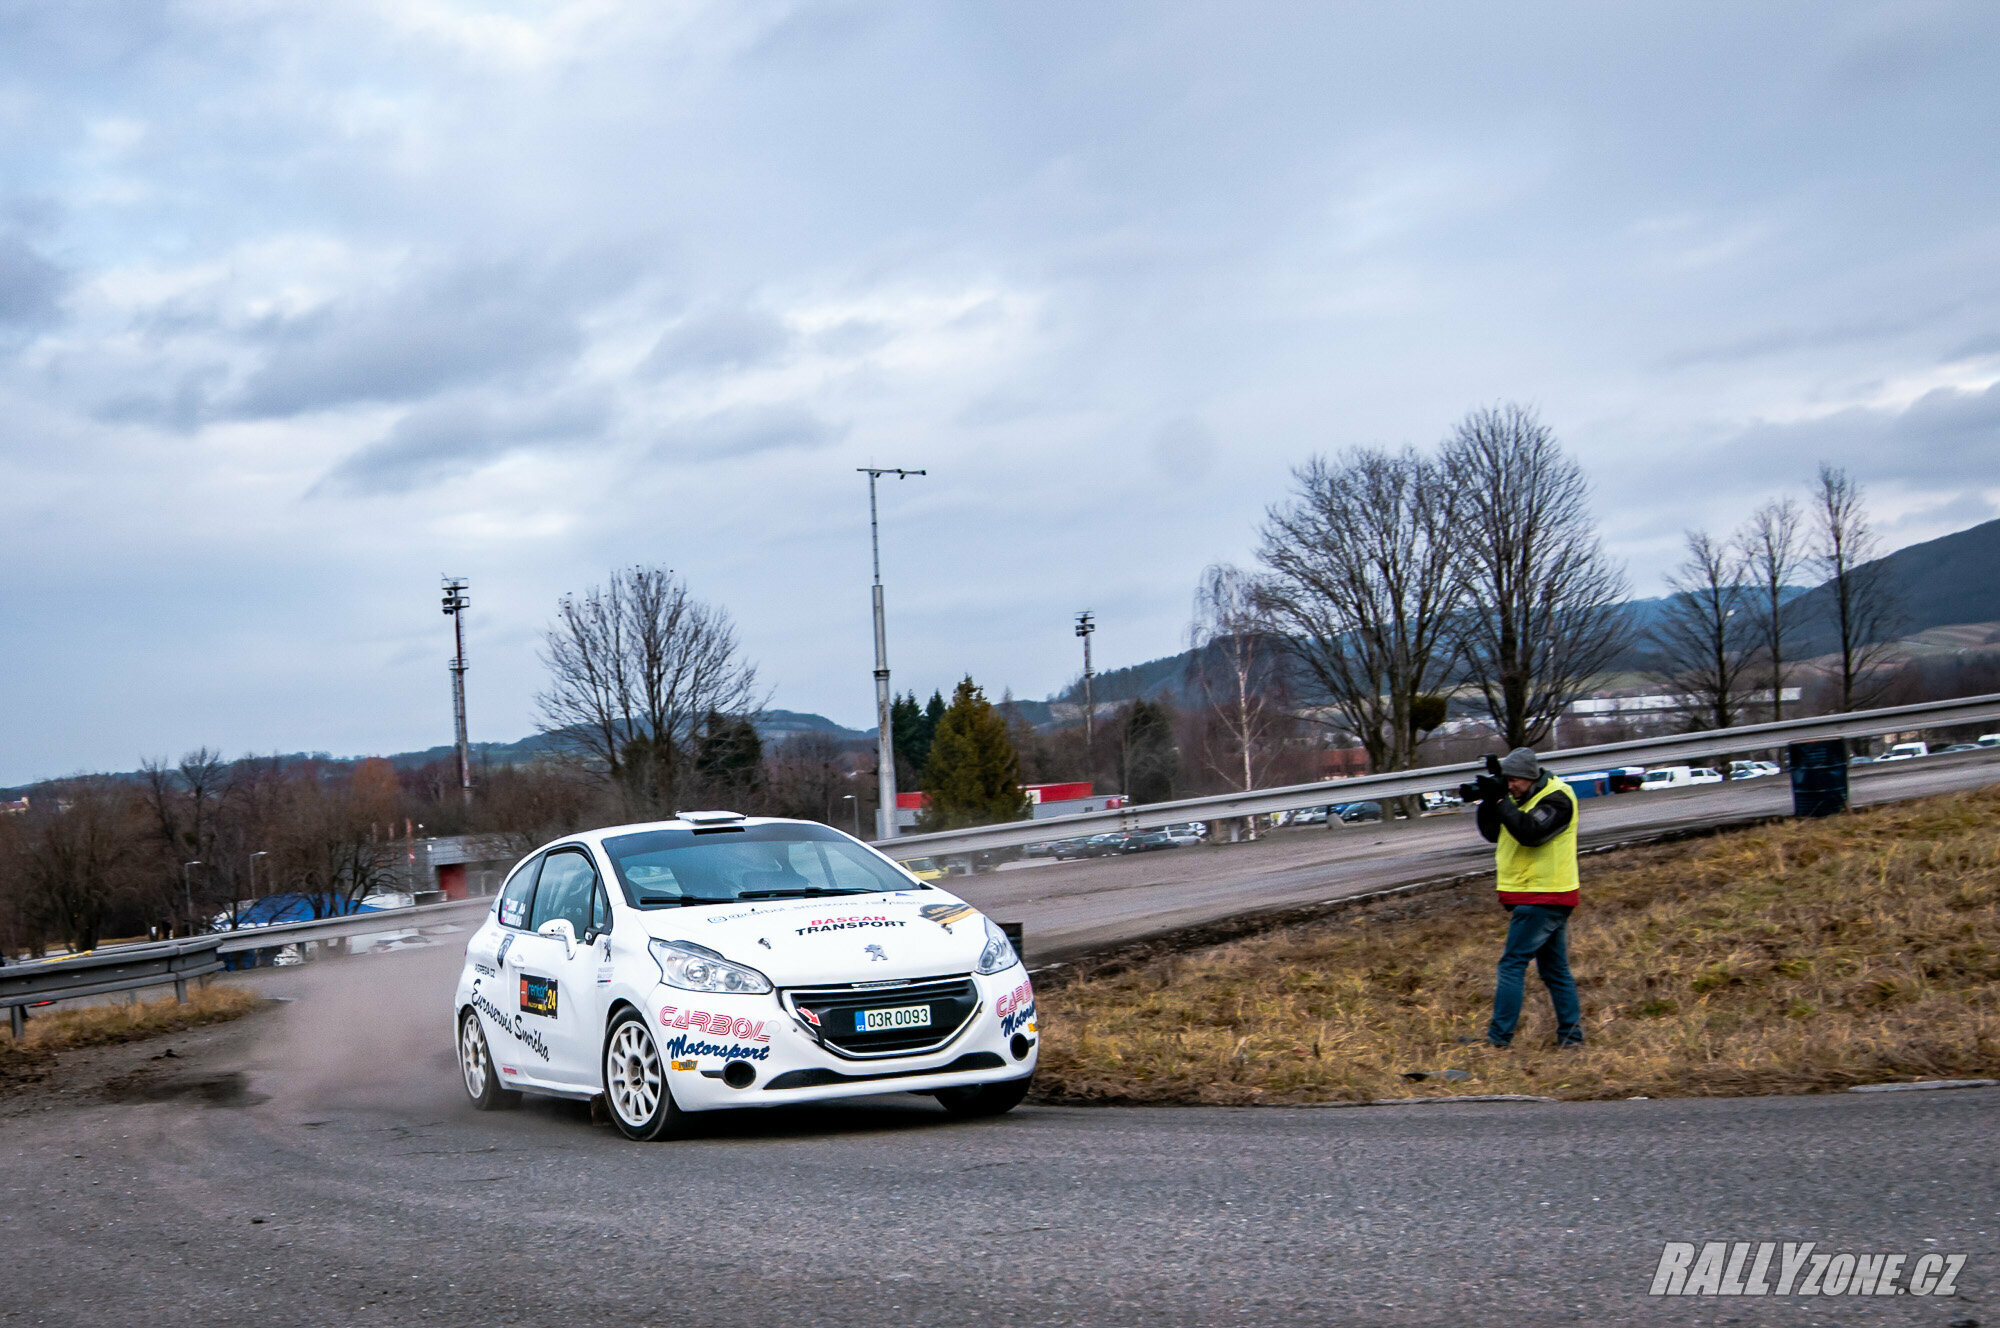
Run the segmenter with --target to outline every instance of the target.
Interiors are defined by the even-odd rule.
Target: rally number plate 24
[[[857,1032],[867,1032],[926,1027],[932,1023],[930,1005],[916,1005],[901,1007],[859,1010],[855,1012],[855,1028]]]

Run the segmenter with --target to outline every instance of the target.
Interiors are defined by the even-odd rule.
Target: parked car
[[[1087,839],[1077,838],[1054,842],[1051,846],[1051,856],[1060,861],[1066,861],[1089,856],[1086,849]]]
[[[1693,782],[1691,778],[1691,767],[1683,766],[1672,766],[1649,769],[1644,775],[1640,787],[1641,791],[1659,791],[1689,786]]]
[[[1187,826],[1176,825],[1165,828],[1165,832],[1177,847],[1198,846],[1205,842],[1203,834]]]
[[[1375,801],[1364,801],[1342,805],[1339,811],[1339,819],[1344,823],[1381,822],[1384,818],[1382,803]]]
[[[1921,758],[1930,755],[1927,743],[1920,741],[1893,744],[1880,759],[1884,761],[1895,761]]]
[[[1166,831],[1148,831],[1130,834],[1125,836],[1119,851],[1124,854],[1177,848],[1180,847]]]
[[[1851,757],[1849,761],[1849,766],[1856,766],[1875,763],[1876,758],[1864,754]]]
[[[1309,825],[1324,824],[1328,816],[1328,809],[1324,807],[1297,809],[1287,814],[1285,823],[1289,825]]]
[[[1952,744],[1942,748],[1940,754],[1949,754],[1981,750],[1977,743],[1961,743]]]
[[[920,881],[928,883],[943,879],[949,875],[949,869],[928,856],[907,861],[900,864]]]
[[[2000,734],[1987,734],[1977,738],[1976,745],[1983,748],[1992,747],[2000,747]]]
[[[1077,840],[1066,841],[1056,856],[1065,860],[1073,858],[1091,858],[1114,855],[1119,852],[1126,836],[1124,832],[1110,832],[1090,836]]]
[[[1004,930],[960,898],[924,883],[866,844],[819,823],[699,811],[666,821],[588,831],[547,844],[516,867],[468,943],[452,1006],[461,1079],[475,1108],[512,1105],[523,1091],[578,1100],[600,1097],[618,1131],[638,1141],[668,1137],[683,1128],[685,1112],[842,1099],[896,1089],[930,1095],[955,1116],[998,1116],[1023,1100],[1036,1066],[1039,1039],[1031,984]]]

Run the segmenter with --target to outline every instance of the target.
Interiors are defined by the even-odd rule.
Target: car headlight
[[[983,918],[987,940],[979,957],[975,972],[981,975],[989,975],[1001,972],[1017,963],[1018,958],[1006,933],[991,918]]]
[[[768,978],[754,969],[730,962],[714,951],[691,942],[656,939],[649,941],[649,950],[659,967],[664,984],[684,990],[733,994],[769,993],[773,988]]]

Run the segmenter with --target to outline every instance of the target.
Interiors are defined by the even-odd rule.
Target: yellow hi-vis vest
[[[1573,806],[1570,822],[1554,839],[1538,847],[1525,847],[1502,825],[1496,849],[1496,872],[1499,891],[1552,894],[1578,890],[1580,886],[1578,863],[1578,821],[1575,792],[1565,783],[1551,774],[1544,787],[1521,807],[1528,812],[1552,795],[1568,798]]]

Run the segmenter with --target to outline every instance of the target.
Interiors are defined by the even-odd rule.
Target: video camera
[[[1506,782],[1501,769],[1500,758],[1490,753],[1484,757],[1486,772],[1474,781],[1459,785],[1457,791],[1461,802],[1468,803],[1495,801],[1506,793]]]

